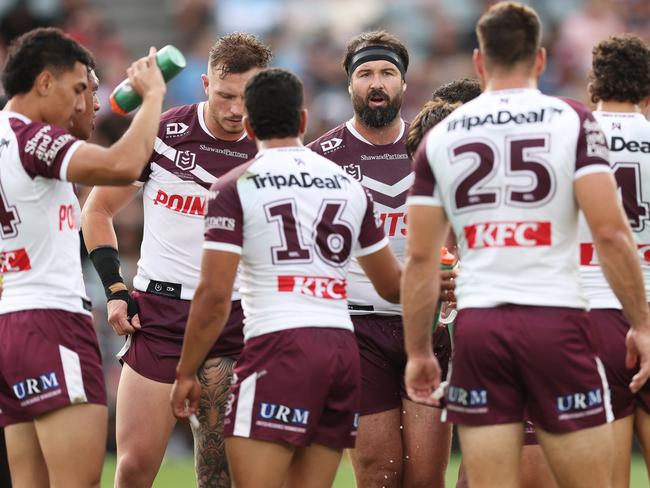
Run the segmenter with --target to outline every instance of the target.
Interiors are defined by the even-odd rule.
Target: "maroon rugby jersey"
[[[374,145],[361,136],[349,121],[333,129],[308,145],[311,149],[341,166],[367,189],[371,192],[378,214],[384,225],[384,231],[397,258],[403,262],[406,242],[406,199],[414,177],[405,146],[408,124],[402,121],[402,129],[398,137],[392,144]],[[357,262],[354,259],[350,267],[348,297],[349,304],[365,307],[365,311],[352,311],[353,314],[364,313],[401,314],[401,305],[388,303],[379,296]]]
[[[173,108],[163,114],[151,159],[139,180],[143,184],[144,214],[144,232],[137,274],[134,280],[134,288],[146,292],[151,280],[172,284],[157,292],[169,291],[169,296],[185,299],[192,299],[199,278],[202,249],[203,223],[209,186],[227,172],[252,158],[257,153],[256,144],[245,136],[236,141],[226,141],[215,138],[209,131],[204,120],[204,111],[208,109],[206,101],[201,103]],[[237,291],[232,298],[239,299]]]

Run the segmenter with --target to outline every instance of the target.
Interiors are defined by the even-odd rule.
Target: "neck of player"
[[[369,127],[363,123],[356,113],[351,123],[358,133],[368,141],[375,145],[382,145],[393,144],[399,135],[402,127],[402,120],[399,112],[392,122],[384,127],[379,128]]]
[[[485,82],[484,91],[495,91],[521,89],[537,89],[538,87],[537,78],[529,72],[511,72],[499,73],[497,72],[488,77]]]
[[[41,113],[37,104],[32,103],[27,97],[18,95],[13,97],[8,101],[3,109],[5,111],[18,113],[27,117],[33,121],[45,122],[44,118]]]
[[[263,140],[256,139],[258,150],[269,149],[284,147],[302,147],[303,143],[299,137],[290,137],[286,138],[278,138]]]
[[[602,101],[602,100],[597,103],[596,110],[598,111],[607,112],[630,113],[643,113],[643,111],[639,105],[631,102],[609,101]]]

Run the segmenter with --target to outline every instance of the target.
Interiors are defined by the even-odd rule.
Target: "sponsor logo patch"
[[[159,189],[154,200],[154,205],[162,205],[171,210],[177,212],[190,215],[204,215],[205,207],[205,197],[196,195],[189,195],[169,194],[164,191],[165,190]]]
[[[327,299],[340,300],[347,298],[347,284],[345,280],[327,277],[318,277],[287,275],[278,275],[277,280],[278,292],[290,292]]]
[[[551,222],[538,222],[512,221],[510,222],[487,222],[471,225],[464,228],[465,235],[469,249],[474,249],[494,247],[526,247],[551,246]]]
[[[31,269],[31,265],[29,257],[25,248],[22,248],[14,250],[0,252],[0,270],[2,273],[19,272],[27,271]]]

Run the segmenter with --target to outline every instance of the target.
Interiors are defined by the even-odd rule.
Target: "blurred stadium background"
[[[108,94],[124,77],[125,69],[134,58],[145,54],[149,45],[175,44],[188,58],[187,69],[170,83],[166,100],[166,106],[198,102],[204,98],[200,76],[205,71],[208,51],[216,36],[238,30],[257,34],[273,48],[275,66],[288,68],[299,74],[305,84],[307,106],[310,112],[310,126],[306,138],[308,142],[351,116],[352,111],[341,61],[343,49],[349,38],[365,30],[383,28],[399,36],[408,46],[411,57],[402,116],[408,120],[414,116],[436,86],[457,77],[473,75],[470,53],[476,44],[473,29],[476,19],[494,1],[488,0],[0,0],[0,61],[4,58],[8,43],[16,36],[36,26],[52,25],[61,27],[93,51],[98,61],[101,108],[93,141],[107,145],[118,138],[129,123],[124,118],[111,114],[108,105]],[[544,25],[544,44],[549,54],[549,64],[541,82],[542,92],[575,97],[587,103],[586,82],[593,44],[610,34],[631,31],[650,41],[650,0],[535,0],[523,1],[538,10]],[[84,269],[89,293],[94,303],[95,321],[104,357],[107,386],[112,414],[119,371],[114,355],[122,345],[106,322],[104,297],[100,282],[86,260]],[[155,486],[192,486],[191,436],[185,427],[176,430],[168,451],[167,461]],[[142,212],[140,202],[134,202],[116,221],[123,272],[129,283],[135,272],[142,230]],[[643,468],[637,458],[633,471],[633,486],[650,486]],[[353,486],[350,466],[344,463],[337,487]],[[113,467],[109,458],[102,486],[110,486]],[[449,483],[455,480],[456,463],[450,467]],[[112,436],[109,440],[109,453],[115,450]],[[82,201],[88,191],[81,190]]]

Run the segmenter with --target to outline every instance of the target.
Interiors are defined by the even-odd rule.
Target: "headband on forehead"
[[[354,53],[349,62],[346,70],[349,78],[351,77],[356,68],[362,64],[370,61],[383,60],[387,61],[395,65],[400,72],[403,79],[405,76],[406,69],[400,56],[393,50],[384,46],[367,46]]]

